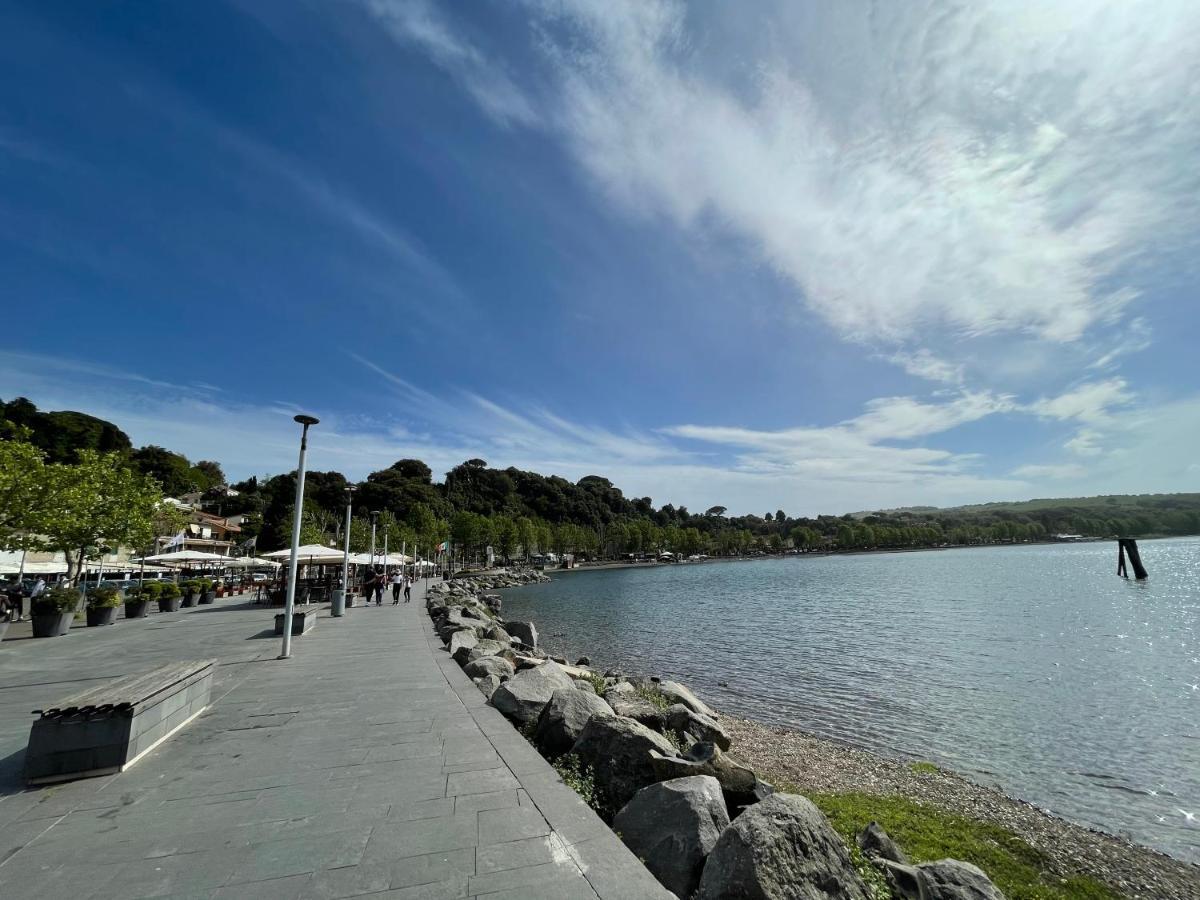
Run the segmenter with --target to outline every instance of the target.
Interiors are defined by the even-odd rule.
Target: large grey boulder
[[[484,677],[474,678],[473,682],[479,689],[484,694],[485,698],[490,698],[496,689],[502,683],[499,677],[495,675],[488,675]]]
[[[697,713],[714,718],[717,714],[699,699],[692,691],[683,685],[673,681],[664,681],[657,684],[659,691],[663,694],[673,703],[680,703]]]
[[[659,732],[664,731],[664,718],[663,711],[653,704],[633,693],[610,690],[604,693],[604,699],[612,708],[614,712],[618,715],[634,719],[647,727]]]
[[[857,836],[857,843],[861,851],[868,857],[874,859],[883,859],[902,864],[908,864],[909,860],[896,843],[877,822],[871,821]]]
[[[593,769],[601,801],[609,810],[620,810],[641,788],[665,779],[657,775],[651,755],[669,756],[674,754],[674,748],[663,736],[628,718],[600,713],[591,717],[571,750],[586,765]]]
[[[869,900],[868,889],[855,870],[842,840],[818,809],[807,798],[789,794],[776,794],[749,808],[724,831],[707,859],[695,900]]]
[[[498,641],[487,639],[479,639],[475,645],[467,651],[466,660],[468,662],[489,656],[496,656],[506,652],[511,653],[510,646],[503,644]]]
[[[453,659],[461,665],[465,663],[470,650],[478,645],[479,639],[473,630],[464,629],[453,632],[450,636],[447,649]]]
[[[576,689],[595,695],[596,691],[594,686],[589,680],[576,678],[577,679],[573,679]]]
[[[498,625],[493,625],[488,630],[485,636],[489,639],[497,641],[507,646],[511,646],[512,639],[509,633],[503,628]]]
[[[493,675],[503,680],[512,677],[515,673],[515,669],[510,661],[500,656],[487,656],[469,662],[464,668],[465,674],[472,679]]]
[[[535,742],[548,756],[558,756],[571,750],[590,718],[597,713],[612,714],[611,708],[604,700],[592,693],[588,693],[577,688],[555,690],[540,714],[535,733]]]
[[[532,622],[506,622],[505,627],[506,631],[512,636],[518,639],[525,645],[532,648],[536,648],[538,644],[538,633],[536,628]]]
[[[921,900],[1004,900],[1004,895],[990,880],[982,870],[970,863],[951,859],[944,859],[918,865]]]
[[[699,884],[705,860],[729,822],[719,783],[709,776],[695,776],[653,784],[640,790],[614,818],[613,829],[663,886],[681,898],[690,898]]]
[[[660,780],[678,778],[693,775],[708,775],[717,779],[723,790],[728,808],[735,818],[742,808],[756,803],[773,793],[773,788],[758,779],[753,770],[720,750],[714,743],[700,742],[682,754],[652,755],[652,763]]]
[[[548,661],[537,667],[522,670],[498,688],[491,698],[492,705],[508,717],[522,724],[535,723],[556,689],[574,690],[572,679],[557,664]]]
[[[727,733],[714,718],[694,711],[682,704],[674,704],[666,709],[662,716],[666,728],[681,735],[690,734],[696,741],[713,743],[725,752],[731,748],[731,739]]]

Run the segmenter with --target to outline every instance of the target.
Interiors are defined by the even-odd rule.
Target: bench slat
[[[216,660],[184,661],[165,665],[148,672],[124,677],[64,698],[45,710],[34,710],[43,715],[58,715],[82,708],[103,707],[127,707],[132,709],[151,700],[159,694],[215,665]]]

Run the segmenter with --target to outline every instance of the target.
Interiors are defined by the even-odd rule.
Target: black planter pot
[[[87,608],[86,613],[87,627],[93,627],[111,625],[115,623],[116,619],[117,607],[105,607],[103,608]]]
[[[74,617],[73,612],[32,614],[33,637],[38,638],[51,637],[65,635],[69,630]]]
[[[186,593],[182,599],[182,606],[186,608],[195,607],[197,599],[197,594],[193,593]]]
[[[128,619],[143,618],[147,616],[148,612],[148,601],[142,600],[129,600],[124,605],[124,617]]]
[[[210,605],[214,603],[216,598],[216,594],[215,591],[209,591],[199,595],[199,603],[205,605]]]
[[[161,598],[157,601],[159,608],[159,612],[174,612],[180,610],[182,599],[181,597],[175,597],[173,598]]]

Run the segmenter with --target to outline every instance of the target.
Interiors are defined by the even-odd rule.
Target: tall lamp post
[[[340,590],[335,590],[331,612],[334,617],[343,617],[349,594],[349,584],[348,577],[351,521],[352,509],[352,497],[355,489],[354,485],[348,485],[345,490],[346,496],[346,513],[344,543],[344,557]]]
[[[295,421],[303,426],[300,448],[295,499],[286,599],[284,615],[282,649],[279,659],[290,658],[291,637],[294,606],[301,524],[302,519],[308,428],[319,423],[317,418],[302,414],[294,417]]]
[[[374,511],[370,512],[371,526],[370,563],[370,571],[373,584],[377,575],[375,565],[376,541],[376,532],[377,522],[379,515],[379,511]],[[367,605],[370,605],[371,598],[367,596]]]

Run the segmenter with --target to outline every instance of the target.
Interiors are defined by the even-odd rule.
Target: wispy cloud
[[[536,124],[538,117],[533,105],[500,63],[489,58],[458,30],[454,29],[443,13],[425,0],[364,0],[366,7],[383,25],[394,39],[405,45],[417,47],[426,53],[433,62],[458,81],[467,92],[494,121],[503,126]]]
[[[531,5],[545,16],[562,97],[558,120],[575,157],[605,193],[633,212],[667,219],[686,229],[725,231],[744,239],[799,289],[806,304],[848,338],[899,343],[932,329],[966,336],[1017,332],[1052,341],[1072,341],[1120,315],[1138,294],[1128,263],[1194,238],[1200,177],[1193,163],[1200,120],[1187,112],[1197,97],[1192,60],[1200,31],[1200,8],[1182,1],[1162,3],[1153,16],[1124,3],[1063,4],[986,2],[965,6],[825,4],[768,6],[759,18],[773,26],[750,46],[732,45],[722,33],[721,57],[755,58],[757,77],[734,77],[715,60],[689,9],[670,0],[549,0]],[[914,367],[946,381],[954,369],[920,364]]]
[[[1167,490],[1189,476],[1200,419],[1200,400],[1192,399],[1103,424],[1107,452],[1088,458],[1087,466],[1068,461],[1031,462],[999,475],[986,456],[939,447],[939,437],[965,424],[998,415],[1035,415],[1031,406],[1004,395],[965,392],[929,399],[896,397],[871,400],[859,416],[833,424],[770,431],[732,426],[678,425],[656,430],[616,429],[575,421],[526,401],[503,402],[454,387],[439,394],[412,383],[367,359],[356,361],[393,390],[393,403],[379,395],[374,416],[364,420],[322,403],[305,409],[322,419],[311,435],[309,464],[319,470],[337,469],[356,479],[405,457],[420,457],[439,473],[477,456],[498,467],[512,466],[576,480],[588,474],[605,475],[630,495],[702,508],[720,503],[739,513],[782,507],[796,515],[921,504],[947,504],[1051,495],[1060,482],[1079,492]],[[298,433],[292,417],[298,408],[286,398],[274,403],[250,403],[190,387],[163,383],[104,367],[80,366],[49,356],[0,354],[0,396],[27,395],[43,408],[80,409],[115,422],[138,444],[157,443],[199,458],[219,459],[232,477],[288,471],[294,467]],[[1065,421],[1094,420],[1102,392],[1082,389],[1043,402]]]

